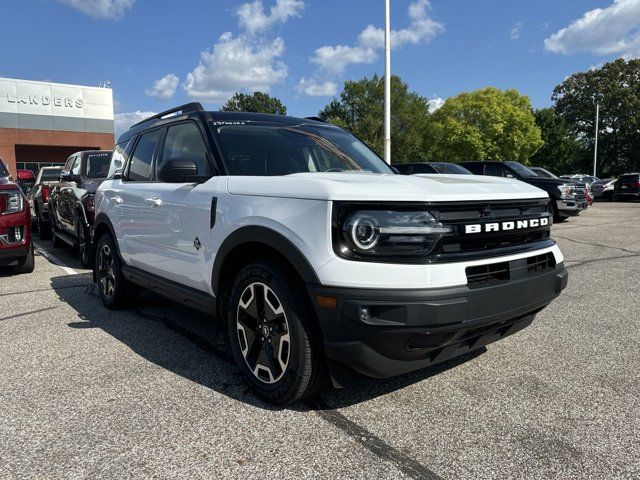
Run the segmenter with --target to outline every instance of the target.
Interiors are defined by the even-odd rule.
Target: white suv
[[[493,177],[461,175],[399,176],[364,144],[340,128],[315,120],[247,113],[207,112],[195,103],[164,112],[134,126],[119,138],[113,164],[123,167],[98,188],[95,203],[95,277],[103,303],[113,309],[132,301],[138,286],[154,290],[184,304],[212,314],[227,325],[231,347],[239,367],[259,395],[270,402],[290,403],[319,392],[330,378],[336,386],[344,386],[360,375],[387,377],[415,370],[472,351],[524,328],[566,286],[567,276],[560,250],[550,238],[551,217],[546,193],[523,182]]]

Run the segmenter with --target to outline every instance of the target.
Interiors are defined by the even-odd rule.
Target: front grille
[[[556,265],[555,258],[552,253],[546,253],[548,254],[539,255],[527,258],[527,273],[531,274],[540,273],[555,269]]]
[[[451,226],[453,231],[444,237],[434,251],[433,258],[436,262],[458,261],[464,259],[483,258],[544,247],[540,243],[552,244],[550,237],[550,228],[552,218],[547,199],[521,201],[499,201],[480,203],[462,203],[443,205],[434,205],[429,207],[430,212],[446,226]],[[465,229],[467,225],[483,225],[497,222],[501,225],[505,222],[514,224],[515,228],[509,230],[472,233],[467,233]],[[535,227],[519,228],[519,222],[545,218],[548,224]]]
[[[479,288],[495,284],[501,283],[510,279],[510,268],[508,262],[503,262],[501,263],[469,267],[466,268],[467,281],[470,288]]]

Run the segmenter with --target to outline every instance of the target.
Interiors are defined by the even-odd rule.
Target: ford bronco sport
[[[365,145],[342,129],[319,121],[261,114],[204,111],[199,104],[190,104],[161,113],[133,126],[119,138],[114,157],[124,168],[102,183],[96,192],[96,248],[94,276],[102,302],[111,309],[128,303],[139,285],[216,316],[226,324],[232,352],[246,379],[263,399],[277,403],[290,403],[318,392],[329,378],[340,387],[361,376],[387,377],[419,369],[480,348],[522,329],[567,286],[567,274],[559,248],[549,236],[552,219],[547,193],[530,185],[504,178],[446,175],[426,177],[398,175]]]

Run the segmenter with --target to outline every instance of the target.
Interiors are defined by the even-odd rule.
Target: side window
[[[78,175],[80,174],[81,166],[81,161],[82,155],[77,155],[79,156],[76,156],[70,171],[74,175]]]
[[[167,130],[162,157],[156,168],[156,172],[160,171],[162,167],[167,161],[175,159],[190,160],[196,164],[199,176],[211,176],[212,174],[207,157],[207,148],[199,129],[194,123],[189,122],[171,126]]]
[[[72,156],[70,157],[69,157],[65,164],[63,168],[64,171],[70,172],[73,164],[75,160],[76,156]]]
[[[500,177],[504,177],[504,170],[502,166],[502,165],[491,163],[493,164],[486,164],[485,167],[485,175]]]
[[[160,137],[161,130],[159,129],[141,135],[133,153],[129,165],[127,175],[127,179],[131,181],[147,181],[151,179],[151,167],[155,149]]]

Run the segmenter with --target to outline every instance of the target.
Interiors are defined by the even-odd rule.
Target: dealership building
[[[112,89],[4,78],[0,78],[0,157],[7,165],[14,176],[17,169],[29,169],[35,172],[42,166],[63,164],[72,153],[82,150],[112,150],[114,145],[114,114]]]

